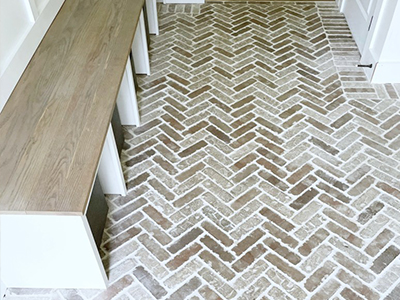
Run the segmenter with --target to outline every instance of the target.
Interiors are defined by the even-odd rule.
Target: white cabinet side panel
[[[106,276],[103,266],[98,264],[100,260],[98,250],[93,248],[93,238],[88,230],[83,216],[37,215],[0,215],[1,227],[0,231],[1,237],[0,253],[1,277],[9,288],[13,287],[28,288],[83,288],[102,289],[106,288]]]
[[[150,63],[149,58],[147,41],[145,25],[144,20],[143,10],[142,10],[137,26],[132,46],[132,53],[134,64],[136,74],[145,74],[150,75]]]
[[[122,168],[120,161],[118,152],[111,124],[110,125],[107,134],[105,142],[103,148],[100,160],[98,170],[98,177],[104,194],[117,194],[125,196],[127,192],[125,181]]]

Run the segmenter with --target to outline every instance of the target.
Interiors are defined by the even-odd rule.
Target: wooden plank
[[[0,115],[0,213],[45,213],[84,214],[87,205],[104,141],[114,108],[120,84],[132,43],[136,27],[144,0],[66,0],[58,15],[48,31]]]

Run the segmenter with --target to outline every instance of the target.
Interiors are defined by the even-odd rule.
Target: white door
[[[360,53],[362,53],[364,48],[368,33],[368,31],[373,19],[373,12],[374,12],[377,0],[343,0],[342,5],[342,11],[344,14],[351,31],[354,39],[359,49]]]

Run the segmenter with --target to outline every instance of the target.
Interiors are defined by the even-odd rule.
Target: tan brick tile
[[[329,261],[326,261],[323,266],[318,269],[306,280],[305,284],[305,288],[309,291],[311,292],[318,288],[329,275],[333,273],[337,266],[333,263]]]
[[[255,188],[252,188],[243,194],[232,203],[231,206],[233,209],[237,210],[241,208],[245,205],[250,202],[258,196],[261,192],[259,189]]]
[[[276,164],[280,166],[282,166],[286,164],[285,160],[280,157],[276,155],[270,151],[264,148],[260,147],[261,148],[257,148],[257,150],[256,150],[259,154],[272,161]]]
[[[363,280],[368,283],[370,283],[374,281],[375,277],[372,273],[366,270],[361,266],[357,264],[346,256],[339,252],[334,255],[334,259],[345,268],[350,271],[354,274],[358,276]]]
[[[272,185],[277,187],[278,188],[283,191],[286,191],[289,187],[286,183],[267,171],[262,170],[258,172],[258,174],[259,176],[268,182]]]
[[[151,274],[146,271],[143,267],[137,267],[133,272],[133,274],[148,290],[156,299],[159,299],[167,294],[167,291],[153,278]]]
[[[304,193],[289,205],[296,210],[299,210],[312,200],[315,196],[317,196],[319,192],[316,190],[312,188],[311,188]]]
[[[393,232],[387,229],[385,229],[365,248],[365,252],[371,256],[376,256],[387,244],[395,235]]]
[[[174,204],[175,207],[182,207],[187,204],[189,203],[200,195],[204,192],[204,189],[200,187],[197,187],[187,193],[183,196],[175,200],[173,204]]]
[[[307,189],[315,182],[316,182],[317,178],[311,175],[309,175],[294,186],[293,188],[289,190],[290,193],[297,196],[301,194]],[[297,203],[298,207],[301,208],[305,204],[307,203]],[[303,199],[304,201],[306,200],[304,199]]]
[[[316,172],[315,170],[315,175],[322,179],[323,180],[328,184],[332,185],[334,187],[343,191],[347,190],[349,187],[348,185],[330,176],[321,170],[317,170]],[[351,191],[347,192],[350,193]]]
[[[375,286],[374,286],[377,291],[381,293],[384,293],[391,289],[394,285],[396,285],[400,277],[400,265],[397,263],[392,263],[394,264],[390,265],[378,279],[376,282]]]
[[[372,219],[364,229],[360,232],[360,236],[365,239],[371,238],[377,234],[390,220],[389,218],[382,214],[379,214]]]
[[[184,299],[194,292],[195,291],[201,286],[201,282],[199,278],[195,277],[181,287],[171,295],[168,299],[173,300],[177,300]]]
[[[234,283],[237,289],[242,290],[249,286],[249,283],[251,283],[264,274],[269,267],[268,263],[261,259],[259,259],[253,264],[251,268],[243,272],[241,276],[234,281],[236,283]]]
[[[343,193],[332,187],[322,182],[321,182],[317,184],[317,187],[321,189],[327,193],[334,198],[339,200],[343,202],[344,203],[348,203],[351,201],[349,197],[348,197]]]
[[[340,294],[340,295],[346,299],[362,300],[363,299],[362,297],[358,295],[353,291],[348,288],[344,288]]]
[[[235,246],[232,250],[233,251],[239,256],[240,255],[249,248],[253,246],[253,244],[257,242],[264,234],[264,232],[263,231],[259,229],[256,229],[244,239]]]
[[[136,257],[139,261],[138,265],[142,265],[146,269],[157,279],[155,280],[160,280],[164,278],[168,275],[168,271],[165,267],[163,263],[158,260],[158,259],[151,255],[151,252],[148,251],[144,248],[139,248],[135,253],[135,259]]]
[[[283,148],[280,147],[272,143],[265,139],[261,138],[257,138],[256,141],[258,143],[259,143],[269,150],[270,150],[276,154],[279,155],[283,153],[284,152]]]
[[[213,223],[218,224],[218,226],[222,229],[226,231],[230,231],[234,227],[232,223],[216,211],[210,207],[204,207],[202,211],[204,215],[208,217]]]
[[[327,231],[323,229],[320,229],[312,235],[308,240],[303,243],[301,247],[300,246],[298,250],[303,256],[307,256],[324,241],[329,235]]]
[[[267,238],[264,242],[269,248],[273,250],[291,263],[295,265],[299,263],[301,259],[298,255],[280,244],[280,243],[276,241],[271,238]]]
[[[264,216],[277,225],[283,229],[288,232],[294,229],[296,227],[295,226],[286,220],[281,217],[277,214],[271,210],[267,208],[263,208],[260,212],[260,214]]]
[[[265,277],[261,277],[241,295],[238,299],[243,300],[250,299],[254,299],[259,296],[266,290],[267,290],[270,285],[270,282]]]
[[[241,272],[243,271],[254,263],[256,259],[257,259],[262,256],[266,252],[266,248],[260,244],[257,245],[247,252],[239,259],[233,264],[232,265],[233,269],[237,272]]]
[[[306,164],[303,166],[294,173],[288,178],[287,177],[287,182],[289,182],[291,184],[295,184],[309,173],[314,170],[314,168],[308,164]]]
[[[205,165],[201,162],[191,167],[187,170],[181,173],[177,176],[176,177],[177,180],[181,182],[185,181],[188,178],[192,176],[197,172],[203,169]]]
[[[131,227],[131,228],[123,232],[117,236],[112,238],[105,243],[104,243],[102,247],[108,252],[111,252],[115,250],[122,245],[130,240],[141,232],[141,229],[137,227]]]
[[[294,248],[298,245],[298,241],[280,229],[269,222],[265,222],[264,224],[263,222],[263,227],[273,236],[279,239],[285,244],[293,248]]]
[[[122,291],[124,289],[131,285],[134,280],[130,275],[126,275],[114,283],[106,290],[95,297],[94,299],[101,300],[107,300],[112,298]]]
[[[375,202],[368,207],[360,214],[358,218],[358,222],[362,224],[365,224],[374,216],[384,207],[384,204],[380,202]]]
[[[175,243],[168,247],[168,251],[169,251],[174,254],[181,250],[181,249],[194,240],[201,234],[204,233],[202,232],[204,231],[199,228],[194,228],[194,229],[184,235],[177,241]]]
[[[207,231],[215,238],[221,242],[226,246],[228,247],[232,245],[233,243],[232,239],[225,233],[215,226],[209,222],[208,223],[207,221],[202,223],[202,227]]]
[[[340,224],[350,230],[354,232],[357,232],[359,229],[358,225],[351,221],[350,221],[346,218],[333,210],[329,209],[325,209],[323,212],[326,216]]]
[[[143,218],[143,214],[141,212],[137,212],[135,213],[130,215],[117,223],[110,225],[110,227],[105,230],[106,233],[111,236],[115,236],[131,227],[141,220]]]
[[[314,294],[311,298],[311,300],[321,300],[328,299],[333,296],[340,287],[340,283],[334,279],[329,279],[322,287],[322,288],[318,290],[318,292]]]
[[[169,258],[170,257],[169,253],[165,250],[151,237],[146,233],[139,236],[138,239],[147,249],[149,251],[155,256],[158,260],[163,261]]]
[[[232,271],[222,262],[208,251],[202,251],[199,256],[201,258],[214,270],[224,278],[227,280],[231,280],[235,275],[233,271]]]
[[[267,254],[266,259],[280,270],[289,276],[294,280],[298,282],[303,280],[306,276],[304,275],[296,269],[292,267],[277,256],[273,254]]]
[[[195,243],[194,244],[187,248],[183,250],[165,265],[171,270],[175,270],[181,266],[193,256],[197,254],[202,248],[199,244]]]
[[[286,129],[294,127],[294,125],[300,124],[299,123],[300,121],[305,118],[305,115],[300,113],[298,114],[296,114],[291,117],[286,121],[283,124],[282,122],[282,127]]]
[[[208,236],[206,236],[201,239],[201,242],[206,245],[209,249],[218,255],[220,259],[225,260],[223,261],[231,262],[234,260],[234,256],[229,252],[224,250],[223,247],[220,246],[218,242]]]
[[[174,192],[179,195],[181,195],[187,193],[191,190],[193,189],[207,177],[200,172],[198,172],[192,176],[175,188]],[[178,200],[179,199],[175,200],[178,201]]]
[[[341,269],[338,273],[337,278],[345,284],[347,284],[353,289],[357,292],[362,295],[367,299],[373,300],[377,300],[380,299],[379,294],[375,291],[369,287],[365,285],[359,280],[353,276]]]
[[[318,199],[322,202],[328,205],[332,208],[338,211],[345,216],[350,218],[354,217],[356,213],[348,206],[343,203],[343,202],[335,200],[335,199],[326,194],[321,194]]]
[[[371,270],[375,272],[376,274],[380,274],[400,253],[399,249],[392,245],[385,249],[380,256],[375,259],[372,266],[371,265]]]
[[[222,187],[215,183],[209,179],[208,179],[203,182],[203,184],[204,188],[210,191],[213,196],[218,198],[218,201],[229,202],[233,199],[233,196]],[[231,209],[227,208],[225,208],[229,210]]]
[[[164,229],[169,229],[172,225],[172,224],[169,220],[162,216],[163,215],[152,206],[150,205],[148,206],[147,206],[143,209],[149,216],[151,218]]]
[[[179,153],[179,156],[182,157],[186,157],[190,155],[199,150],[207,145],[208,144],[204,141],[199,141],[201,142],[196,143],[188,148]]]

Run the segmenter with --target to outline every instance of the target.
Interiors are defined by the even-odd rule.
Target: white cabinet
[[[8,99],[39,44],[63,3],[65,0],[0,0],[0,113]]]
[[[352,34],[361,54],[360,65],[372,65],[364,69],[369,80],[373,83],[400,83],[400,36],[399,32],[400,28],[400,1],[388,0],[338,0],[339,7],[345,16]]]
[[[345,16],[354,38],[360,51],[364,48],[367,37],[370,24],[373,20],[373,16],[374,10],[377,0],[353,0],[349,1],[344,1],[342,11],[345,15]]]

